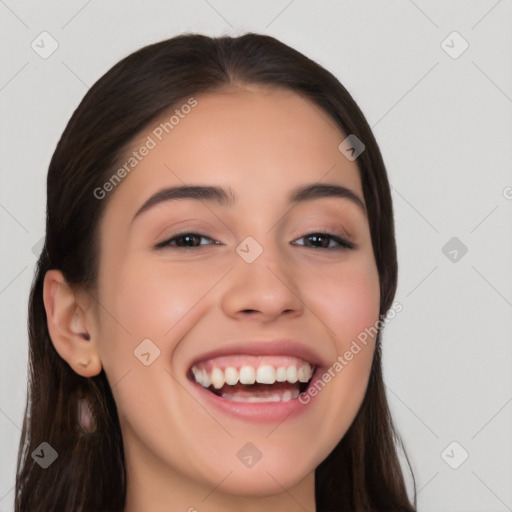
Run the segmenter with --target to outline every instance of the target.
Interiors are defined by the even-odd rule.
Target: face
[[[364,399],[376,341],[369,336],[356,353],[353,341],[379,319],[379,281],[357,165],[337,150],[345,136],[321,109],[291,91],[250,86],[195,97],[197,103],[160,141],[153,131],[160,120],[132,146],[135,151],[151,137],[156,144],[110,195],[100,227],[100,254],[97,333],[101,360],[114,394],[120,418],[129,476],[146,475],[149,484],[163,479],[180,489],[201,488],[240,495],[263,496],[304,483],[345,434]],[[161,190],[182,187],[217,187],[224,192],[203,192],[203,196],[171,198],[172,192],[155,197]],[[315,195],[308,186],[328,186]]]

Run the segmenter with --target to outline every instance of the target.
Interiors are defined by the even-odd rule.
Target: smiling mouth
[[[207,390],[224,399],[240,402],[285,402],[299,398],[300,394],[306,391],[314,373],[315,369],[310,363],[299,358],[288,356],[260,356],[239,355],[220,357],[197,363],[190,368],[189,378],[199,384]]]

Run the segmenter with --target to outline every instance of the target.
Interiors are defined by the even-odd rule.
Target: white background
[[[0,512],[13,510],[15,465],[25,402],[27,353],[27,301],[39,242],[44,235],[46,171],[52,154],[66,123],[88,88],[116,62],[139,47],[188,31],[214,35],[239,35],[248,31],[271,34],[309,56],[334,73],[353,95],[373,128],[385,160],[393,190],[399,261],[399,285],[396,298],[404,309],[386,328],[383,343],[385,380],[392,411],[417,476],[419,512],[503,512],[512,509],[512,226],[512,106],[512,0],[452,1],[401,0],[357,2],[340,1],[268,0],[110,1],[86,0],[29,2],[0,0],[0,141],[0,223],[1,257],[0,280]],[[48,59],[42,59],[30,46],[43,30],[49,32],[60,46]],[[455,30],[470,46],[457,58],[452,58],[440,44]],[[455,236],[469,249],[454,263],[441,250]],[[462,48],[463,41],[452,35],[442,45],[454,54]],[[464,449],[470,456],[457,470],[450,467],[459,461]]]

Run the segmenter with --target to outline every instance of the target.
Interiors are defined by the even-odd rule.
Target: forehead
[[[127,208],[135,210],[151,194],[164,186],[217,184],[232,189],[239,201],[278,201],[299,185],[317,182],[337,183],[349,188],[363,198],[357,164],[348,160],[338,150],[339,143],[346,137],[332,119],[315,103],[288,89],[256,86],[243,87],[233,87],[221,91],[194,96],[195,106],[185,109],[180,107],[190,103],[188,97],[157,119],[134,140],[120,165],[124,164],[143,146],[152,146],[116,188],[109,202],[109,209],[122,202]]]

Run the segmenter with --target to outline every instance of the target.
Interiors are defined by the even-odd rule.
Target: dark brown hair
[[[270,36],[249,33],[238,37],[225,36],[214,38],[196,34],[185,34],[142,48],[117,63],[91,87],[72,116],[57,146],[50,163],[47,181],[46,238],[31,288],[29,304],[29,378],[26,408],[18,456],[15,505],[16,512],[51,511],[122,511],[125,503],[126,479],[121,431],[115,403],[104,371],[92,378],[81,377],[57,354],[49,336],[43,299],[43,280],[48,269],[60,269],[69,285],[95,290],[99,258],[98,227],[108,199],[97,200],[93,192],[108,180],[132,141],[159,117],[191,96],[223,89],[234,85],[255,84],[286,88],[306,97],[332,118],[343,133],[356,135],[366,145],[365,150],[357,159],[368,216],[373,248],[380,281],[380,315],[385,315],[391,307],[397,284],[397,262],[391,193],[381,153],[365,117],[348,92],[332,74],[299,52]],[[381,366],[381,332],[380,328],[366,395],[354,421],[344,437],[315,472],[317,512],[339,511],[412,512],[416,506],[416,490],[413,507],[408,498],[397,450],[404,447],[393,425],[386,397]],[[92,434],[77,428],[76,407],[81,398],[88,398],[94,413],[96,428]],[[58,460],[45,470],[33,461],[31,454],[43,442],[49,443],[58,453]]]

